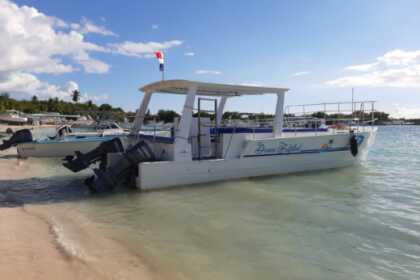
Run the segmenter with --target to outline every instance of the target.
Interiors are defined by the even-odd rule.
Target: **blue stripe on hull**
[[[349,151],[349,147],[339,147],[339,148],[319,149],[304,150],[299,152],[281,153],[263,154],[245,155],[242,157],[257,157],[266,156],[285,155],[290,155],[309,154],[321,153],[332,152],[345,151]]]

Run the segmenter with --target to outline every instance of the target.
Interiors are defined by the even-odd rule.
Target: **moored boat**
[[[103,122],[87,130],[81,130],[81,128],[73,128],[67,125],[59,127],[55,136],[42,139],[33,140],[29,142],[21,143],[17,143],[17,151],[19,156],[24,158],[31,157],[64,157],[76,151],[84,153],[89,151],[95,148],[103,142],[108,141],[118,136],[121,136],[127,134],[116,122]]]
[[[0,114],[0,123],[5,123],[11,125],[18,125],[25,124],[28,122],[28,118],[26,117],[20,112],[16,110],[8,110],[4,113]]]
[[[107,163],[100,169],[95,169],[96,176],[89,180],[90,187],[94,189],[110,188],[128,176],[132,177],[137,187],[144,190],[241,178],[337,168],[358,164],[366,155],[375,138],[377,128],[373,126],[373,119],[365,121],[353,118],[346,123],[339,119],[340,126],[313,125],[309,127],[285,126],[284,98],[288,88],[260,87],[209,83],[181,80],[167,80],[150,84],[141,88],[144,96],[134,122],[130,137],[118,137],[125,148],[125,152],[109,153]],[[273,94],[277,97],[274,119],[270,126],[237,126],[225,125],[222,118],[226,102],[230,99],[248,95],[262,95]],[[152,96],[155,92],[185,95],[185,100],[180,120],[174,126],[169,135],[149,135],[141,133],[145,117]],[[87,155],[77,154],[73,159],[69,158],[65,165],[74,171],[78,171],[90,162]],[[211,117],[202,117],[202,104],[209,101],[215,109],[211,112],[205,111]]]

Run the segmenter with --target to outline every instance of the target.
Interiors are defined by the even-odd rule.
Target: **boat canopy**
[[[144,86],[139,89],[143,92],[148,93],[158,92],[162,93],[183,94],[187,95],[191,88],[196,88],[196,95],[211,96],[229,97],[233,96],[250,95],[273,94],[278,94],[287,92],[290,89],[286,88],[265,87],[242,85],[223,84],[184,80],[165,80],[163,81],[155,82]]]

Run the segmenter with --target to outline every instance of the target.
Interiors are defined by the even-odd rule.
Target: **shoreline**
[[[74,258],[67,258],[58,248],[49,226],[46,222],[36,218],[25,210],[23,206],[13,208],[2,208],[0,211],[0,218],[2,225],[0,228],[0,250],[2,253],[0,259],[0,275],[6,279],[101,279],[100,275],[81,262]]]
[[[17,158],[15,148],[0,152],[0,202],[7,202],[0,206],[0,275],[5,279],[97,279],[167,279],[154,265],[145,258],[133,252],[103,234],[94,222],[89,220],[76,210],[73,205],[68,203],[14,204],[8,204],[8,182],[46,176],[49,168],[38,162],[33,162]],[[1,193],[2,189],[7,191]]]

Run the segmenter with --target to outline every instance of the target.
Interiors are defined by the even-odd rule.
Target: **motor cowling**
[[[3,150],[5,150],[11,147],[15,146],[20,143],[32,142],[33,140],[32,134],[30,130],[28,129],[23,129],[15,132],[9,139],[10,140],[3,140],[3,142],[0,146],[0,151]]]
[[[121,155],[120,159],[116,161],[106,168],[95,168],[94,171],[95,175],[85,180],[85,183],[92,192],[102,192],[111,190],[115,188],[115,186],[126,183],[136,175],[138,169],[138,165],[140,162],[151,161],[155,161],[155,156],[148,144],[144,141],[140,141],[135,145],[129,148],[124,152]]]
[[[358,143],[356,135],[352,134],[350,138],[350,151],[353,156],[357,156],[358,152]]]
[[[63,166],[74,172],[78,172],[88,167],[96,162],[100,161],[102,166],[106,166],[107,153],[119,153],[124,151],[124,149],[121,140],[118,138],[114,138],[114,139],[107,141],[102,142],[99,146],[92,150],[86,153],[82,153],[76,150],[74,155],[69,155],[64,158]]]

